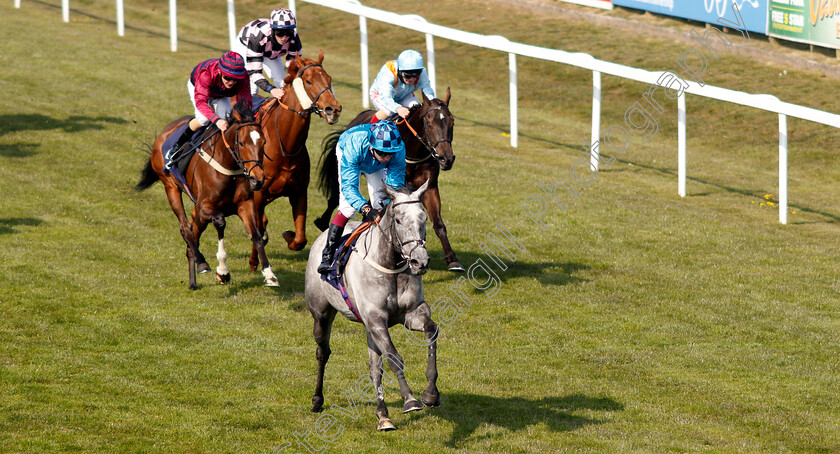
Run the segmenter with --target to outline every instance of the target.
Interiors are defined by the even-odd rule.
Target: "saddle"
[[[192,157],[196,150],[205,139],[207,130],[207,126],[201,128],[193,135],[189,142],[173,156],[173,149],[179,137],[181,137],[189,123],[185,123],[174,131],[164,142],[162,146],[162,150],[164,155],[164,165],[176,180],[184,191],[194,203],[195,199],[188,187],[184,175],[188,167]]]
[[[350,300],[348,293],[342,281],[343,273],[352,251],[361,233],[368,229],[373,223],[367,222],[358,226],[354,231],[349,234],[342,236],[332,264],[326,273],[320,275],[321,279],[325,281],[339,291],[350,310],[360,322],[364,323],[356,308]]]

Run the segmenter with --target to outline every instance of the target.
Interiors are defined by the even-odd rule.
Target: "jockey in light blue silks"
[[[419,52],[410,49],[402,52],[396,61],[388,61],[382,68],[375,79],[369,91],[370,98],[377,111],[371,121],[373,123],[385,119],[394,114],[398,115],[404,119],[409,115],[409,107],[420,103],[413,93],[418,89],[422,90],[428,99],[433,99],[435,95],[430,83],[428,75],[424,67],[423,57]]]
[[[339,177],[339,200],[338,211],[330,223],[326,244],[318,270],[322,274],[326,273],[332,262],[346,223],[359,211],[363,216],[365,221],[377,222],[383,207],[384,183],[396,189],[405,185],[405,147],[395,124],[390,121],[383,121],[375,124],[362,124],[351,128],[341,134],[336,149]],[[366,200],[359,191],[360,175],[365,174],[371,201]]]

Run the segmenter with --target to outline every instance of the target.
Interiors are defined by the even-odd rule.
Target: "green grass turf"
[[[328,414],[335,416],[341,431],[330,444],[308,436],[314,447],[332,452],[835,452],[839,450],[837,257],[839,160],[834,152],[835,129],[790,119],[790,225],[778,225],[777,198],[777,115],[689,95],[688,198],[676,195],[676,107],[672,102],[658,118],[660,131],[650,142],[633,135],[632,147],[563,210],[548,206],[542,231],[519,207],[542,184],[566,177],[589,139],[591,75],[584,70],[519,58],[520,147],[508,147],[507,55],[436,39],[438,89],[451,86],[457,160],[454,169],[442,175],[443,212],[453,244],[463,264],[493,263],[480,246],[499,223],[522,243],[514,262],[496,250],[508,268],[493,268],[498,280],[492,291],[463,287],[471,305],[435,315],[444,326],[438,353],[443,406],[402,416],[397,388],[385,388],[397,432],[376,434],[372,405],[359,403],[357,419],[329,407],[347,404],[345,393],[367,370],[363,330],[360,325],[336,321],[325,386]],[[59,2],[24,1],[21,10],[1,4],[0,153],[0,452],[267,452],[314,428],[318,417],[308,412],[316,372],[310,318],[303,301],[305,254],[281,248],[279,233],[292,224],[285,199],[271,204],[269,257],[281,281],[280,289],[263,288],[261,275],[247,272],[250,244],[238,219],[230,217],[227,232],[233,282],[218,286],[208,274],[199,276],[199,291],[188,291],[184,245],[160,185],[139,194],[132,190],[146,157],[143,148],[171,120],[192,111],[185,88],[188,72],[200,61],[221,55],[228,42],[224,4],[194,0],[179,2],[179,51],[169,51],[167,6],[145,0],[126,4],[126,37],[116,37],[112,3],[97,0],[72,2],[71,24],[62,24]],[[589,53],[602,59],[652,70],[673,69],[686,46],[554,15],[489,2],[444,0],[420,7],[416,2],[375,0],[364,4],[403,13],[420,13],[431,22],[536,45]],[[800,69],[771,65],[724,53],[709,65],[705,82],[837,112],[839,81]],[[298,2],[300,30],[308,56],[323,48],[346,124],[361,107],[356,17]],[[424,51],[424,36],[370,20],[372,70],[408,46]],[[621,123],[623,114],[648,87],[605,76],[603,127]],[[458,299],[451,288],[460,276],[444,271],[440,245],[429,229],[432,269],[425,277],[427,300]],[[424,387],[425,350],[411,343],[399,327],[392,332],[416,393]],[[253,1],[236,4],[239,23],[266,15],[277,4]],[[308,144],[314,161],[321,136],[334,129],[315,119]],[[324,210],[325,201],[310,187],[310,219]],[[212,261],[215,234],[204,235],[203,250]]]

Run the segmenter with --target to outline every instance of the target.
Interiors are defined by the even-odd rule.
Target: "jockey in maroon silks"
[[[190,120],[189,125],[167,156],[175,156],[178,152],[200,128],[213,122],[222,132],[227,129],[228,123],[225,119],[232,109],[230,97],[236,96],[238,100],[244,100],[250,108],[252,99],[244,61],[241,55],[235,52],[228,51],[219,58],[207,60],[196,66],[191,73],[187,86],[190,97],[195,109],[195,117]]]

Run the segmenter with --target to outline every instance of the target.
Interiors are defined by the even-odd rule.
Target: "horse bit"
[[[405,124],[423,146],[429,151],[429,155],[422,159],[416,160],[407,158],[406,162],[410,164],[418,164],[432,158],[439,160],[440,156],[437,152],[436,147],[441,143],[445,142],[451,144],[452,140],[451,137],[438,140],[435,144],[430,145],[425,141],[420,136],[409,124],[408,121],[404,120]],[[443,111],[442,106],[436,106],[429,109],[422,115],[424,130],[427,135],[431,128],[427,119],[428,113],[436,111]]]
[[[224,132],[220,131],[222,138],[227,150],[233,157],[242,171],[242,175],[250,178],[250,173],[256,166],[263,170],[263,163],[262,159],[250,160],[246,160],[242,159],[241,155],[238,151],[239,147],[239,142],[238,137],[235,143],[236,149],[234,150],[227,141]],[[238,136],[239,129],[246,126],[256,126],[261,133],[261,125],[256,122],[248,122],[246,123],[235,123],[234,135]],[[256,164],[250,170],[246,169],[245,164],[252,162]],[[263,174],[263,183],[265,178]]]
[[[410,258],[411,254],[419,247],[425,247],[426,241],[422,239],[414,239],[405,241],[401,241],[395,227],[396,222],[394,218],[391,223],[391,227],[393,235],[399,244],[394,244],[395,251],[401,256],[403,260],[407,262]],[[395,210],[398,205],[420,203],[420,200],[410,200],[412,201],[400,202],[394,202],[392,205],[392,210]],[[403,247],[412,243],[416,243],[412,249],[407,253],[403,253]]]

